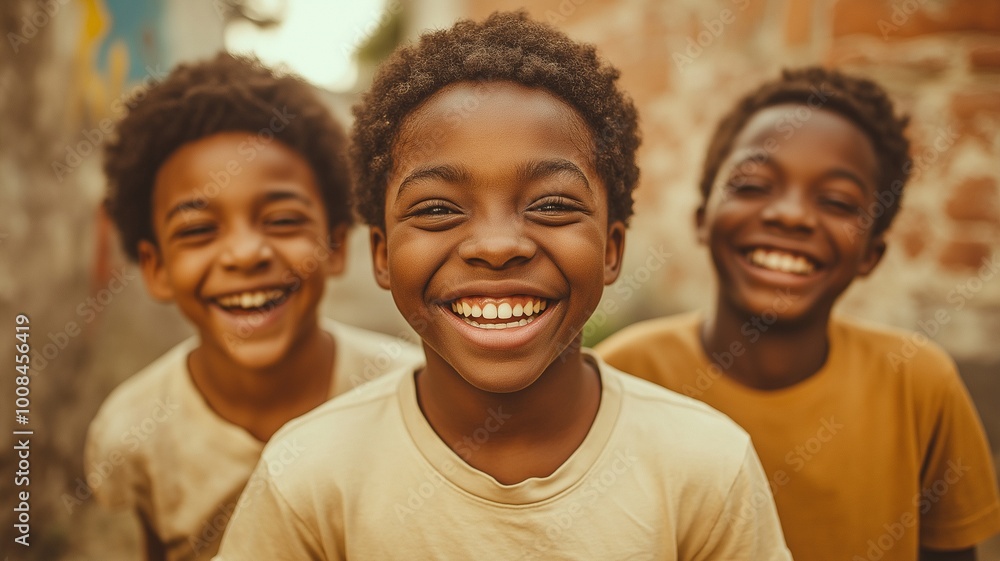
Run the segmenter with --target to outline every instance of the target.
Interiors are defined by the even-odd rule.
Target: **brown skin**
[[[220,133],[186,144],[169,157],[159,169],[153,191],[152,220],[156,243],[144,239],[139,245],[140,265],[148,290],[157,300],[174,302],[197,329],[202,343],[187,358],[192,380],[210,407],[223,419],[242,428],[264,443],[286,422],[313,409],[328,398],[336,349],[333,338],[319,327],[317,311],[327,277],[343,271],[345,226],[331,231],[315,177],[303,157],[276,141],[259,149],[251,161],[238,151],[246,133]],[[217,299],[269,290],[287,290],[284,300],[253,315],[227,312]],[[144,521],[148,559],[162,559],[163,544]],[[235,162],[239,167],[223,188],[208,189],[211,177]]]
[[[192,379],[211,407],[223,418],[241,427],[264,442],[283,424],[322,403],[329,393],[330,375],[335,352],[333,339],[319,327],[316,310],[324,292],[326,277],[343,271],[345,228],[328,233],[326,214],[314,175],[303,158],[277,141],[263,147],[251,161],[238,152],[246,133],[220,133],[182,146],[161,165],[154,187],[152,216],[157,243],[140,241],[140,263],[148,289],[157,299],[174,302],[199,331],[201,345],[190,354],[188,362]],[[288,289],[287,300],[261,314],[234,315],[222,309],[217,299],[235,294],[272,289]],[[212,173],[225,168],[227,162],[241,165],[223,189],[210,190],[205,186]]]
[[[788,138],[780,125],[789,123],[795,106],[781,105],[759,111],[736,138],[731,152],[723,163],[709,199],[696,213],[699,240],[710,248],[719,280],[716,308],[702,326],[702,342],[707,354],[727,352],[735,341],[745,350],[724,373],[748,387],[767,390],[790,387],[812,376],[824,365],[828,351],[827,328],[834,303],[855,278],[869,275],[884,254],[886,242],[861,220],[862,210],[875,201],[877,162],[870,142],[860,129],[844,118],[828,111],[818,111]],[[799,275],[762,269],[745,258],[747,253],[761,247],[807,257],[816,267],[810,274]],[[958,551],[921,550],[920,561],[975,561],[975,548]],[[743,331],[747,322],[775,316],[774,323],[758,329],[759,337],[752,342]],[[783,300],[775,291],[786,294]]]
[[[387,184],[386,228],[372,227],[371,238],[376,279],[383,288],[390,289],[399,309],[422,338],[428,365],[417,377],[418,403],[431,426],[467,463],[507,485],[552,474],[579,447],[591,427],[601,401],[598,372],[584,361],[579,346],[581,329],[598,304],[605,285],[617,279],[624,245],[624,224],[608,220],[606,191],[594,168],[590,131],[571,107],[546,91],[505,82],[477,86],[464,82],[444,88],[408,117],[394,155],[396,167]],[[490,331],[470,325],[450,309],[457,298],[508,300],[527,297],[544,299],[549,307],[525,326]],[[461,441],[483,426],[492,408],[511,416],[476,450],[462,450]]]
[[[775,106],[755,115],[736,139],[731,155],[724,161],[710,197],[696,215],[699,239],[709,246],[720,282],[715,313],[703,326],[703,342],[709,353],[726,351],[733,342],[740,342],[746,350],[726,373],[746,385],[760,389],[774,389],[790,386],[811,376],[824,364],[827,352],[827,327],[834,302],[856,277],[869,274],[884,253],[885,243],[860,221],[862,210],[874,200],[877,166],[873,148],[864,134],[846,119],[827,111],[818,111],[787,141],[779,128],[791,106]],[[750,262],[746,254],[759,248],[805,258],[815,267],[805,275],[768,270]],[[758,320],[756,341],[743,334],[745,324]],[[769,318],[772,324],[758,323]]]

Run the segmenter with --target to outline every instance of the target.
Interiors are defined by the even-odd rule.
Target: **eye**
[[[577,211],[581,209],[581,205],[577,201],[560,196],[554,196],[545,198],[535,203],[531,210],[548,214],[552,214]]]
[[[421,208],[413,214],[423,216],[443,216],[452,214],[456,214],[454,210],[446,206],[438,205]]]
[[[537,223],[547,226],[559,226],[571,224],[579,221],[586,215],[591,215],[592,211],[585,205],[576,199],[560,195],[553,195],[544,197],[534,202],[527,210],[528,215]]]
[[[198,225],[187,226],[179,229],[171,236],[183,240],[194,240],[210,236],[215,230],[215,226],[211,224],[196,224]]]
[[[410,216],[428,217],[441,217],[454,214],[458,214],[458,209],[450,202],[442,200],[427,200],[416,204],[412,208],[410,212]]]
[[[820,202],[824,207],[843,214],[855,215],[860,214],[861,210],[860,206],[852,202],[836,198],[828,197],[822,197]]]
[[[269,227],[284,229],[293,228],[306,223],[307,219],[301,215],[295,214],[281,214],[265,217],[264,224]]]
[[[403,220],[410,220],[414,226],[420,229],[430,231],[441,231],[457,225],[462,221],[464,214],[461,207],[449,201],[440,199],[426,199],[415,204],[408,209],[403,216]]]
[[[769,186],[761,181],[744,177],[731,178],[726,184],[725,187],[730,194],[743,196],[765,194],[769,191]]]

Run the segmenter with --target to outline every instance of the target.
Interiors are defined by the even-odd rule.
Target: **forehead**
[[[479,157],[495,159],[500,156],[514,156],[511,152],[534,153],[534,157],[544,157],[546,152],[572,153],[591,170],[595,169],[592,134],[585,121],[573,107],[546,90],[504,81],[460,82],[448,85],[437,92],[404,119],[394,154],[396,170],[432,159],[445,158],[466,160],[462,164],[473,165]]]
[[[165,211],[182,200],[203,200],[207,206],[216,206],[247,199],[254,199],[277,187],[300,191],[300,195],[321,204],[321,194],[312,169],[304,157],[278,140],[260,139],[257,134],[241,131],[233,131],[214,134],[182,145],[163,162],[156,174],[152,199],[154,213]]]
[[[878,178],[878,160],[872,141],[862,129],[848,118],[836,112],[822,108],[816,109],[803,104],[782,104],[765,108],[754,114],[735,138],[727,160],[731,161],[754,155],[766,155],[770,160],[803,166],[810,165],[824,168],[835,167],[846,167],[872,178]]]

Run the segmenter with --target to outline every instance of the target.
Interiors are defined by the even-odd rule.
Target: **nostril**
[[[470,238],[459,246],[459,256],[468,262],[479,265],[494,268],[502,268],[518,264],[531,259],[537,251],[537,245],[529,238],[523,236],[509,235],[494,235],[490,236]]]

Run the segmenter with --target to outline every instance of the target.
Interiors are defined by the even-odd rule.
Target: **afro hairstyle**
[[[303,157],[315,175],[326,211],[329,229],[353,222],[351,178],[346,155],[347,149],[344,131],[309,84],[296,76],[278,73],[266,67],[256,58],[222,52],[207,61],[179,65],[163,80],[136,94],[126,103],[128,110],[116,126],[115,133],[104,149],[104,169],[108,182],[108,193],[104,203],[107,212],[121,234],[123,248],[130,259],[137,262],[139,240],[147,240],[156,244],[152,223],[152,196],[157,173],[166,160],[182,145],[222,132],[243,131],[255,136],[251,139],[263,145],[276,139]]]
[[[909,177],[912,165],[909,155],[909,142],[904,134],[909,118],[895,113],[892,101],[882,87],[871,80],[820,67],[813,66],[796,69],[785,69],[778,79],[766,82],[744,96],[721,120],[711,139],[704,164],[700,185],[703,200],[707,200],[722,163],[731,151],[735,139],[752,117],[762,109],[781,104],[798,104],[834,112],[848,119],[867,135],[874,148],[880,175],[877,188],[880,204],[885,203],[879,215],[874,213],[873,234],[881,234],[888,228],[899,209],[903,189]]]
[[[388,178],[393,170],[393,153],[406,117],[442,88],[457,82],[510,81],[527,87],[547,90],[573,108],[590,128],[595,154],[595,167],[607,190],[610,220],[627,222],[632,213],[632,193],[640,175],[634,156],[640,143],[636,110],[630,98],[616,87],[620,71],[598,58],[595,47],[575,42],[551,26],[533,20],[522,10],[515,12],[495,12],[482,22],[461,20],[449,29],[424,34],[416,44],[397,51],[381,65],[369,90],[354,108],[355,120],[352,135],[351,157],[357,181],[359,214],[369,225],[384,226],[385,198]]]

